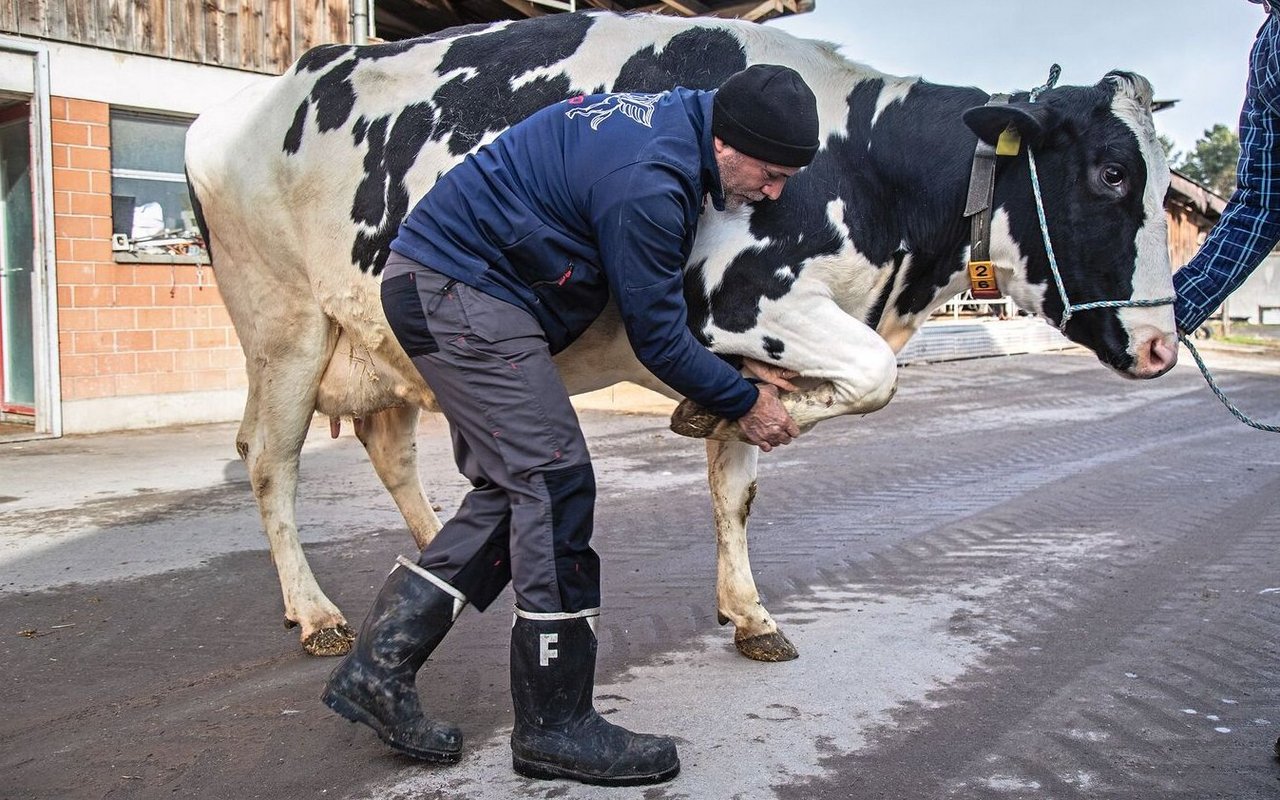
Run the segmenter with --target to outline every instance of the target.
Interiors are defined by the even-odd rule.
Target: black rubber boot
[[[456,726],[427,719],[421,709],[415,678],[425,660],[445,636],[464,602],[415,572],[402,562],[388,576],[359,632],[352,651],[331,674],[322,697],[323,702],[346,719],[369,726],[391,748],[419,759],[439,763],[455,763],[461,758],[462,734]]]
[[[512,737],[513,767],[522,776],[544,779],[566,778],[589,784],[620,786],[659,783],[675,777],[680,767],[674,741],[667,737],[634,733],[605,721],[592,706],[597,642],[586,616],[556,620],[563,615],[532,614],[517,609],[512,632],[510,664],[515,721]]]

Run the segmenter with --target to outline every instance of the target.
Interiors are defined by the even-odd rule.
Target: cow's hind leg
[[[303,648],[312,655],[342,655],[349,651],[355,635],[342,614],[320,589],[300,544],[296,523],[295,504],[300,453],[313,415],[319,382],[333,349],[334,341],[327,318],[299,310],[289,316],[290,328],[273,336],[259,331],[263,349],[248,354],[250,379],[249,401],[236,444],[246,462],[253,492],[257,501],[281,585],[287,626],[300,625]]]
[[[385,410],[360,418],[355,426],[357,436],[364,446],[376,472],[390,493],[404,517],[419,550],[426,548],[442,526],[427,498],[418,469],[417,458],[416,430],[420,409],[415,405],[406,405]]]
[[[795,659],[799,653],[782,632],[760,600],[749,563],[746,528],[752,502],[755,496],[758,452],[756,447],[738,442],[707,440],[708,474],[717,538],[717,600],[720,622],[733,622],[735,629],[735,645],[742,654],[754,660],[775,662]]]

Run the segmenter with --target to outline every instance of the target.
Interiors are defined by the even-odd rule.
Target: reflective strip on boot
[[[600,614],[600,608],[598,607],[575,612],[531,612],[521,609],[517,606],[513,606],[513,628],[517,619],[521,618],[533,621],[560,621],[576,619],[585,619],[594,636],[596,632],[598,618]],[[544,660],[541,665],[547,666]]]
[[[453,622],[457,619],[467,603],[466,597],[457,589],[447,582],[424,569],[419,565],[401,554],[397,559],[397,565],[394,569],[402,566],[433,584],[438,588],[450,595],[454,599],[452,615]]]

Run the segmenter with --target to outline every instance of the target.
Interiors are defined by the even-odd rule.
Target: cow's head
[[[994,144],[1006,126],[1019,130],[1024,145],[1016,158],[1006,159],[997,176],[992,257],[1006,281],[1006,289],[1020,308],[1042,314],[1061,327],[1065,307],[1050,268],[1035,204],[1027,152],[1029,145],[1036,163],[1050,238],[1069,304],[1078,305],[1099,301],[1150,301],[1173,296],[1163,200],[1171,177],[1151,119],[1151,85],[1141,76],[1113,71],[1093,87],[1065,87],[1044,91],[1033,104],[1024,95],[1007,105],[977,107],[965,113],[965,121],[979,137]],[[1063,329],[1068,338],[1093,350],[1101,361],[1127,376],[1149,378],[1163,374],[1176,362],[1177,348],[1172,304],[1146,307],[1111,307],[1074,311]]]

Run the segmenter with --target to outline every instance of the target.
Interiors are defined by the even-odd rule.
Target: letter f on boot
[[[539,636],[539,663],[541,667],[546,667],[550,665],[550,659],[558,657],[558,652],[554,648],[558,641],[558,634],[554,633],[541,633]]]

